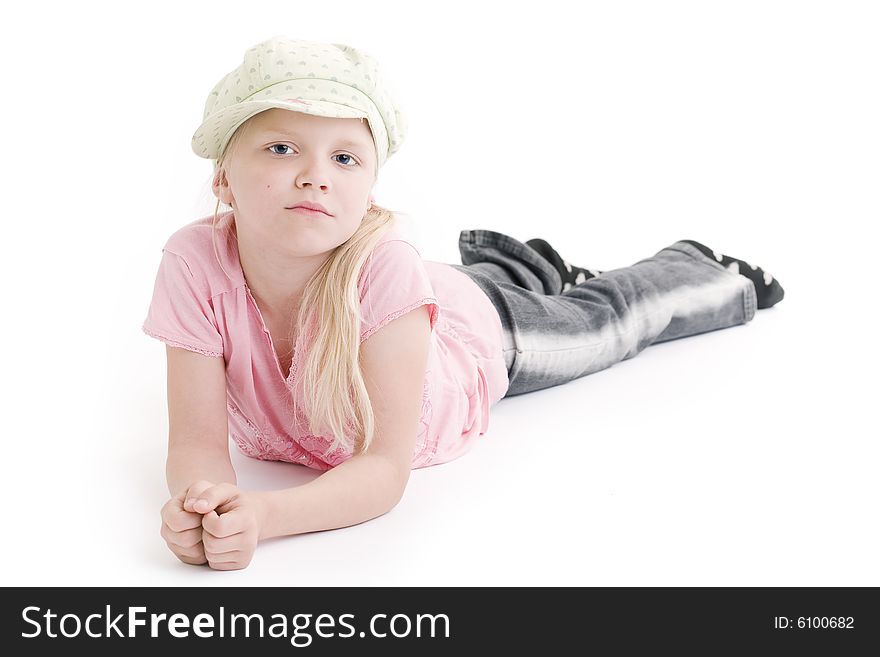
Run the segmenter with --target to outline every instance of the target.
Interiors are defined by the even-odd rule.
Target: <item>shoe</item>
[[[598,270],[592,270],[576,266],[564,260],[554,248],[545,240],[538,238],[526,241],[525,243],[536,251],[558,271],[562,280],[563,286],[562,291],[566,291],[573,286],[600,275],[602,272]]]
[[[755,287],[757,298],[757,308],[762,309],[772,307],[784,298],[784,290],[778,281],[770,273],[759,267],[742,260],[715,251],[702,243],[692,240],[680,240],[695,247],[705,255],[715,260],[729,270],[752,280]]]

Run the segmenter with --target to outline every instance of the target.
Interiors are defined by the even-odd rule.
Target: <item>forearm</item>
[[[409,473],[403,474],[386,458],[376,455],[365,454],[352,457],[307,484],[283,490],[265,491],[266,512],[260,539],[339,528],[361,523],[383,514],[392,509],[401,499]]]
[[[166,476],[169,492],[174,496],[194,482],[200,480],[206,480],[215,484],[226,482],[236,484],[236,476],[231,461],[228,450],[212,449],[185,444],[169,448],[166,464]]]

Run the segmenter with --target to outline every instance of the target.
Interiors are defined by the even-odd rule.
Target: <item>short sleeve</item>
[[[223,357],[223,343],[206,290],[200,285],[183,257],[164,248],[155,282],[152,300],[142,330],[148,335],[162,341],[171,346],[184,348],[208,356]]]
[[[428,305],[432,332],[439,318],[440,310],[429,276],[419,253],[413,245],[403,240],[391,240],[380,244],[373,250],[372,261],[368,258],[360,280],[362,320],[361,342],[393,320],[422,305]]]

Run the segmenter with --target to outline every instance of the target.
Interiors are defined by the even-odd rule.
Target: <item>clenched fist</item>
[[[196,564],[208,563],[212,569],[232,570],[245,568],[251,561],[265,523],[266,511],[266,498],[261,492],[245,491],[230,483],[215,484],[205,481],[198,481],[167,502],[162,511],[162,535],[172,552],[185,563]]]
[[[210,482],[199,481],[166,502],[161,511],[162,526],[160,532],[170,549],[179,559],[185,563],[196,565],[208,563],[204,550],[203,545],[202,513],[184,510],[184,503],[187,496],[198,495],[214,485]]]

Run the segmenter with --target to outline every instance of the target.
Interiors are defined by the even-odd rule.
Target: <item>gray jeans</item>
[[[468,275],[484,291],[499,312],[504,335],[504,353],[510,381],[507,397],[566,383],[632,357],[651,344],[671,340],[746,323],[754,317],[758,306],[753,281],[729,270],[688,243],[679,241],[630,266],[608,271],[563,291],[560,273],[534,249],[506,234],[488,230],[465,230],[460,233],[459,246],[463,265],[450,265]]]

